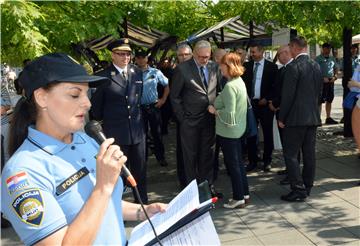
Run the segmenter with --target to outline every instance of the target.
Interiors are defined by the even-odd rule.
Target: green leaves
[[[360,33],[360,1],[225,1],[199,0],[187,1],[183,0],[173,1],[55,1],[39,1],[33,2],[22,0],[16,1],[3,1],[1,5],[1,25],[2,61],[14,65],[21,65],[23,59],[35,57],[45,53],[57,51],[61,52],[72,53],[70,44],[100,37],[109,34],[119,37],[118,30],[120,22],[125,17],[134,24],[143,27],[148,26],[178,36],[179,40],[183,40],[193,33],[228,18],[240,15],[243,22],[248,24],[251,19],[259,25],[270,21],[281,27],[291,27],[297,29],[299,34],[303,35],[311,42],[321,43],[330,42],[336,46],[341,46],[342,32],[344,27],[352,28],[354,33]]]

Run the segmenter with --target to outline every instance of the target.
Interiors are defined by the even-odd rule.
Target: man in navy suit
[[[273,142],[273,122],[274,112],[269,107],[269,100],[271,100],[273,90],[278,70],[277,66],[273,63],[265,59],[263,55],[264,49],[260,44],[252,44],[250,47],[250,53],[252,60],[244,64],[245,72],[242,77],[246,85],[248,94],[257,120],[261,124],[264,138],[264,147],[263,160],[264,162],[263,171],[267,172],[270,171],[272,158],[272,152],[274,147]],[[253,170],[257,167],[257,136],[247,138],[248,148],[249,163],[246,170],[249,172]]]
[[[208,107],[213,104],[216,96],[217,86],[220,80],[220,72],[217,65],[209,60],[211,56],[211,44],[207,41],[201,40],[195,44],[193,58],[178,65],[175,70],[173,77],[173,83],[170,94],[172,105],[180,126],[181,142],[184,162],[185,178],[187,184],[196,178],[199,183],[206,180],[209,182],[211,191],[213,196],[223,196],[214,190],[213,181],[213,167],[215,140],[215,119],[214,115],[208,112]]]
[[[97,89],[91,99],[92,105],[91,113],[93,118],[102,121],[104,132],[106,136],[115,138],[115,143],[121,147],[121,149],[128,158],[127,162],[133,175],[137,182],[140,195],[143,202],[147,204],[148,200],[146,185],[146,169],[145,146],[145,134],[140,105],[143,87],[143,80],[142,71],[135,65],[129,64],[131,56],[131,50],[128,39],[120,39],[109,44],[107,48],[111,51],[112,63],[110,66],[95,75],[111,78],[111,84]],[[139,202],[135,195],[135,202]]]

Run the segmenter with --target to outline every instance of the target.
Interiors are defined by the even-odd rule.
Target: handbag
[[[258,128],[257,130],[257,123],[253,110],[252,105],[251,105],[249,97],[247,97],[247,116],[246,129],[244,135],[246,138],[252,137],[257,135]]]

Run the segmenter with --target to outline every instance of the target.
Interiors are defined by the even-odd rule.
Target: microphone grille
[[[93,121],[90,121],[85,125],[84,129],[86,133],[90,136],[93,136],[94,134],[95,133],[102,132],[102,127],[100,123],[98,121],[92,120]]]

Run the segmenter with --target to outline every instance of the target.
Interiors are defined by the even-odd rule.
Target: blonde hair
[[[221,64],[223,64],[227,66],[228,68],[229,76],[231,76],[233,78],[239,77],[243,74],[245,69],[244,68],[242,65],[241,60],[241,58],[239,54],[232,52],[225,54],[221,60]]]

